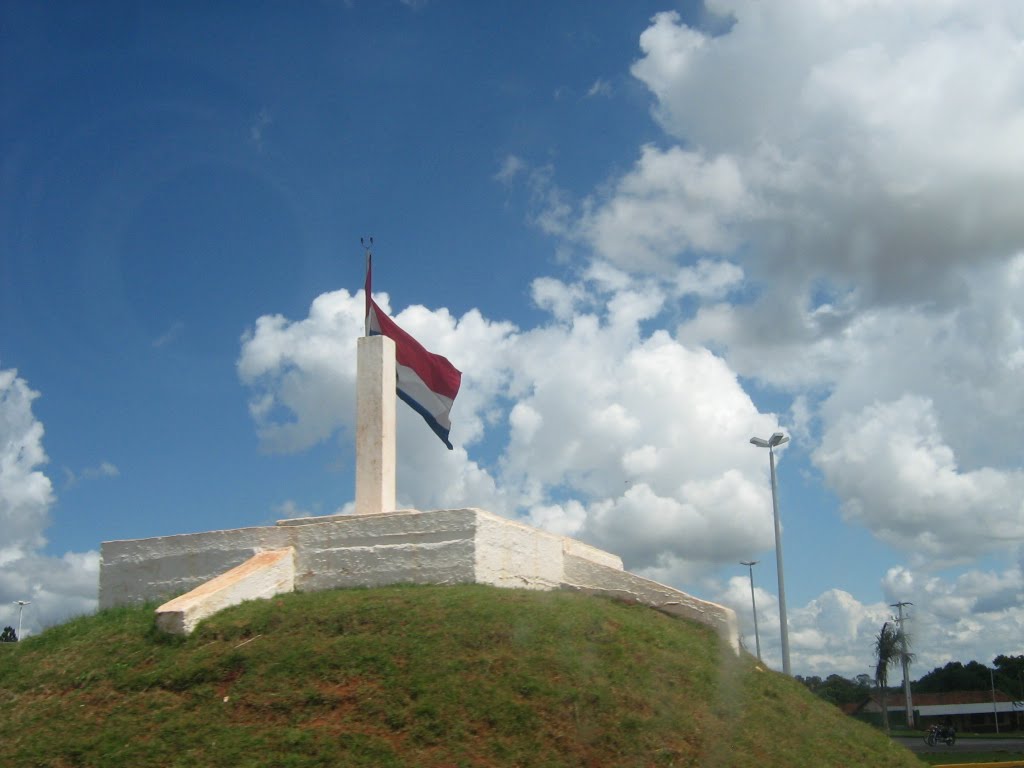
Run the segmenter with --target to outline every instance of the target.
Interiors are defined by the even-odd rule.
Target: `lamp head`
[[[750,438],[750,443],[758,447],[764,448],[769,446],[769,442],[761,438],[755,437]]]
[[[773,447],[781,445],[789,441],[789,438],[781,432],[775,432],[768,441],[769,445]]]

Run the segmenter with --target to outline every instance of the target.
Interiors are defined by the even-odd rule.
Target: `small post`
[[[381,335],[358,338],[357,345],[355,514],[362,515],[394,511],[396,504],[396,369],[394,340]]]
[[[756,609],[756,603],[754,589],[752,569],[753,565],[757,564],[760,561],[741,561],[741,565],[747,566],[749,570],[751,598],[752,602],[752,609],[755,633],[756,653],[758,661],[761,661],[761,652],[759,640],[759,636]]]

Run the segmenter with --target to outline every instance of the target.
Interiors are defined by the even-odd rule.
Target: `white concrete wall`
[[[562,537],[563,550],[566,555],[576,557],[621,571],[624,566],[620,557],[574,539]]]
[[[281,526],[290,536],[289,542],[296,548],[296,588],[303,591],[360,586],[368,587],[399,583],[441,584],[446,583],[472,583],[475,530],[475,514],[469,510],[443,510],[427,513],[414,511],[360,516],[344,516],[327,522]]]
[[[586,592],[644,604],[668,614],[696,621],[712,627],[718,634],[721,640],[735,652],[739,653],[739,635],[736,615],[731,609],[717,604],[701,600],[681,591],[638,576],[574,556],[566,556],[563,589]]]
[[[536,589],[571,589],[633,601],[712,626],[730,647],[739,650],[736,617],[731,610],[623,571],[621,558],[590,546],[473,508],[424,512],[413,511],[284,520],[273,526],[209,532],[131,541],[104,542],[101,548],[100,607],[171,598],[194,589],[250,559],[257,551],[294,548],[294,589],[312,591],[344,587],[370,587],[401,583],[440,584],[483,583],[497,586]]]
[[[358,586],[378,586],[396,583],[473,583],[476,510],[443,510],[429,513],[411,511],[355,516],[298,519],[274,526],[206,532],[138,540],[105,542],[101,545],[100,608],[158,600],[166,600],[190,590],[249,559],[255,552],[292,546],[295,550],[295,589],[305,591]]]
[[[558,588],[562,580],[563,560],[563,538],[480,510],[472,510],[476,517],[475,562],[475,582],[504,587],[551,590]]]
[[[249,559],[257,551],[280,548],[289,545],[279,528],[261,527],[218,531],[134,540],[103,542],[101,546],[101,561],[99,585],[99,605],[101,609],[121,604],[136,604],[151,600],[167,600],[190,590]]]
[[[284,549],[267,551],[256,554],[245,562],[190,591],[160,606],[156,612],[156,625],[165,632],[182,635],[191,633],[199,621],[224,609],[248,600],[265,599],[294,590],[294,549],[289,547]]]

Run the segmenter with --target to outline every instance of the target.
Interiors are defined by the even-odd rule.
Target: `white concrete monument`
[[[358,338],[357,346],[355,514],[360,515],[394,511],[396,502],[396,370],[394,341],[382,335]]]
[[[157,609],[157,625],[169,632],[188,634],[201,619],[244,600],[269,597],[284,592],[379,586],[400,583],[437,584],[478,583],[510,588],[575,590],[643,603],[664,612],[710,625],[731,649],[739,650],[737,623],[733,610],[626,572],[619,557],[570,538],[556,535],[474,508],[427,511],[395,510],[395,445],[396,369],[394,341],[382,335],[357,340],[356,486],[354,514],[281,520],[270,526],[101,543],[100,608],[163,599],[167,601]]]

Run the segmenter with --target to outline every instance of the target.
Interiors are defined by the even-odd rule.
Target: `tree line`
[[[911,693],[939,693],[944,692],[989,690],[994,682],[995,688],[1016,700],[1024,700],[1024,655],[1000,655],[996,656],[991,667],[973,660],[966,664],[956,661],[934,669],[911,682]],[[832,673],[823,679],[819,676],[804,676],[797,675],[795,679],[821,698],[837,705],[860,702],[874,690],[874,680],[871,675],[861,674],[851,679]],[[895,692],[898,686],[891,689]]]

